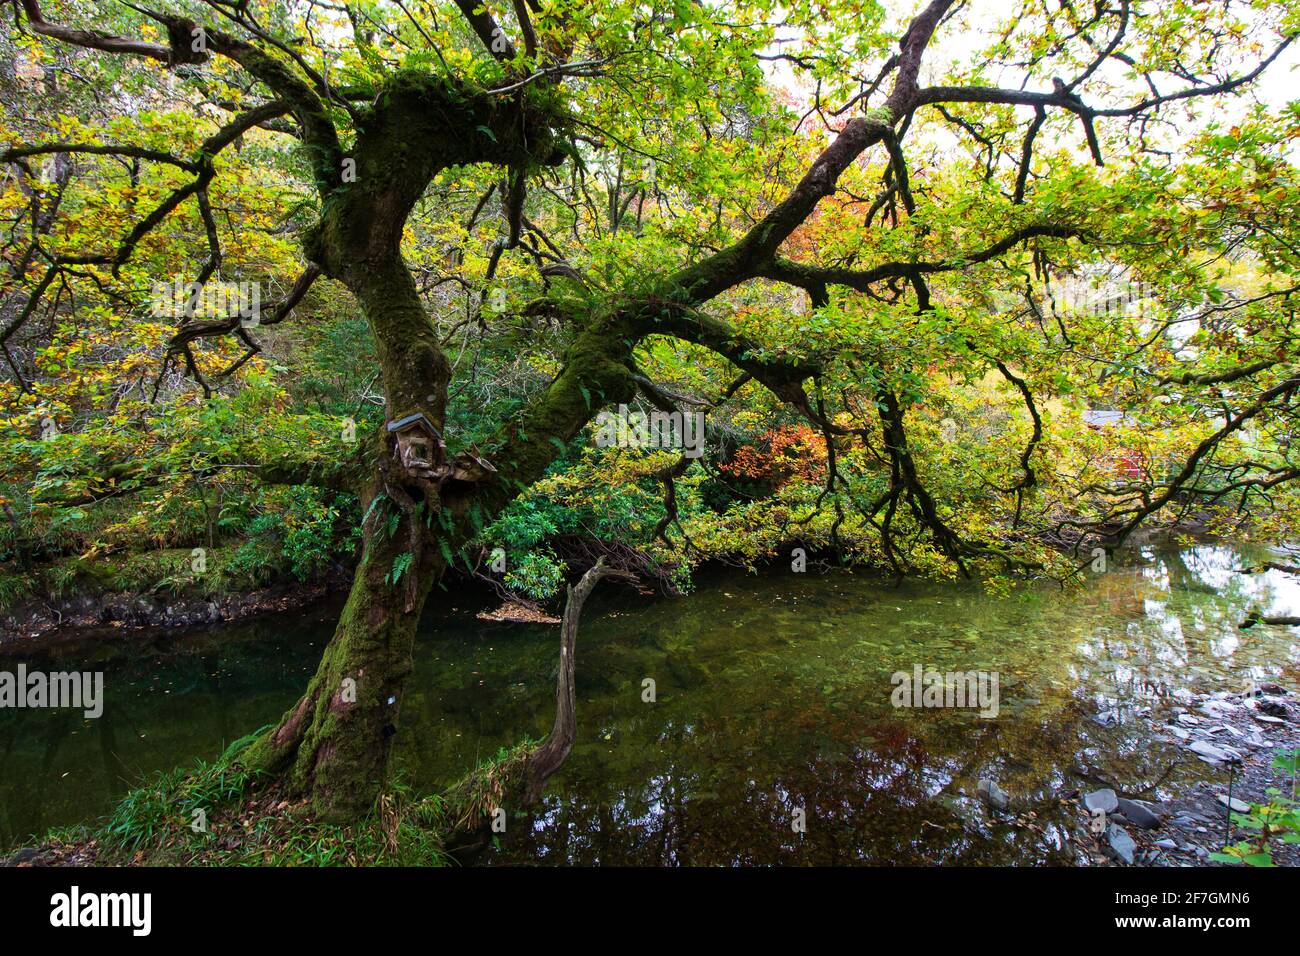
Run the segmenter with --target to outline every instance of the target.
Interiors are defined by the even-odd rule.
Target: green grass
[[[0,574],[0,608],[7,608],[30,596],[32,592],[32,579],[30,575],[21,572],[13,574]]]
[[[190,825],[196,821],[196,811],[207,817],[217,809],[236,803],[243,795],[251,776],[234,762],[239,753],[258,737],[260,731],[234,741],[217,761],[210,763],[199,761],[191,771],[180,768],[158,773],[150,783],[128,793],[118,805],[100,830],[103,841],[130,853],[155,844],[175,831],[179,820],[186,830],[201,840],[211,839],[213,832],[196,832]]]
[[[233,742],[217,760],[158,774],[125,796],[107,818],[97,825],[50,830],[37,844],[54,853],[93,846],[97,863],[106,865],[197,866],[336,866],[343,865],[442,866],[452,862],[442,846],[446,817],[441,796],[418,797],[400,781],[389,786],[366,817],[353,826],[326,825],[314,821],[304,803],[282,800],[273,787],[260,788],[256,777],[238,765],[239,754],[259,735],[260,731]],[[205,828],[195,830],[196,811],[202,811]]]

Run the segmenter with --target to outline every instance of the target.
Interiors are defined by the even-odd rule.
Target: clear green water
[[[1044,586],[998,598],[969,585],[909,581],[899,589],[847,571],[712,575],[690,597],[652,602],[610,588],[590,603],[577,649],[579,743],[537,813],[511,819],[501,843],[482,862],[647,864],[848,863],[894,864],[1071,862],[1054,793],[1089,784],[1075,772],[1085,768],[1136,792],[1161,776],[1178,755],[1172,745],[1153,739],[1146,719],[1188,693],[1243,686],[1247,679],[1300,683],[1300,637],[1295,628],[1235,627],[1252,604],[1274,614],[1300,614],[1300,583],[1281,574],[1241,575],[1235,569],[1264,559],[1264,552],[1204,545],[1179,551],[1143,551],[1075,593]],[[114,634],[24,661],[29,668],[104,670],[106,707],[98,721],[71,711],[0,710],[0,843],[104,813],[141,775],[218,754],[224,743],[279,717],[297,697],[331,632],[332,610],[179,636]],[[417,788],[436,788],[523,735],[544,736],[553,716],[558,628],[482,623],[470,608],[443,609],[439,625],[422,633],[397,745],[400,770]],[[998,671],[1001,713],[988,720],[970,710],[893,708],[890,675],[917,665],[940,671]],[[986,775],[1037,815],[1038,830],[990,820],[973,797],[977,780]],[[1212,771],[1195,760],[1178,765],[1153,794],[1159,798]],[[644,679],[655,681],[657,701],[643,701]],[[0,669],[12,670],[20,658],[0,658]],[[791,828],[801,808],[807,832]]]

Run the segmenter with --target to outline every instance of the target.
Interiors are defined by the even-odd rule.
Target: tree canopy
[[[1284,539],[1296,529],[1296,363],[1293,301],[1300,265],[1294,148],[1300,112],[1276,92],[1291,61],[1300,5],[1257,2],[718,2],[587,0],[155,0],[149,3],[20,0],[5,38],[0,336],[5,549],[20,561],[243,541],[223,571],[257,569],[258,530],[299,577],[358,548],[357,575],[335,639],[301,702],[253,751],[331,814],[355,813],[381,783],[418,615],[449,573],[479,574],[518,596],[549,600],[571,568],[602,557],[668,589],[689,587],[690,569],[714,558],[753,563],[801,546],[896,573],[1071,576],[1148,524]],[[620,409],[705,414],[707,454],[598,444],[596,416]],[[420,471],[397,459],[390,423],[418,412],[445,440],[448,464]],[[367,673],[357,705],[340,706],[337,686]]]

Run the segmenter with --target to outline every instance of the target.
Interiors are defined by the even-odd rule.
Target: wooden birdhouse
[[[418,412],[387,423],[387,431],[395,442],[394,457],[409,474],[425,477],[432,477],[445,466],[446,446],[439,431],[432,425],[424,414]]]

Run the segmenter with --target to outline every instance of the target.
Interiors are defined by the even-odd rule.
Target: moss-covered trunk
[[[293,793],[309,795],[320,818],[347,822],[368,810],[383,784],[398,723],[404,683],[411,670],[415,630],[429,592],[444,569],[445,555],[457,553],[472,532],[464,519],[471,509],[486,523],[537,477],[595,411],[594,402],[624,399],[631,395],[628,323],[615,316],[579,336],[563,370],[539,402],[499,432],[497,471],[440,484],[397,462],[386,430],[376,438],[374,471],[360,497],[367,516],[363,530],[364,553],[336,631],[306,692],[279,724],[247,751],[248,764],[284,777]],[[361,305],[377,345],[389,421],[421,412],[435,428],[444,429],[450,370],[433,324],[400,252],[403,228],[412,207],[438,169],[457,164],[490,162],[518,176],[564,157],[554,144],[553,118],[534,109],[525,97],[480,96],[415,73],[396,74],[370,108],[354,148],[356,181],[334,185],[324,192],[321,219],[306,238],[305,252],[325,275],[345,284]]]
[[[461,542],[438,542],[437,535],[450,535],[436,518],[442,507],[436,486],[407,474],[395,459],[389,436],[382,430],[375,440],[373,473],[361,496],[365,515],[362,556],[336,630],[305,693],[275,728],[253,746],[245,759],[252,766],[284,778],[291,793],[309,796],[320,819],[347,822],[369,810],[387,775],[390,754],[400,726],[400,708],[405,682],[410,672],[416,628],[428,594],[445,567],[443,543],[457,550]],[[439,428],[443,426],[449,370],[411,276],[395,247],[373,242],[380,223],[371,218],[366,232],[339,232],[331,255],[338,275],[360,301],[378,345],[389,419],[419,411]],[[345,238],[353,241],[341,250],[336,246]]]
[[[403,687],[412,667],[412,651],[420,610],[440,569],[432,559],[417,562],[394,582],[392,569],[407,547],[404,534],[387,539],[382,528],[367,534],[367,546],[333,636],[305,693],[276,728],[255,744],[245,758],[249,765],[284,777],[291,792],[311,797],[316,814],[323,819],[343,822],[357,818],[369,809],[386,778],[390,753],[398,731]]]

